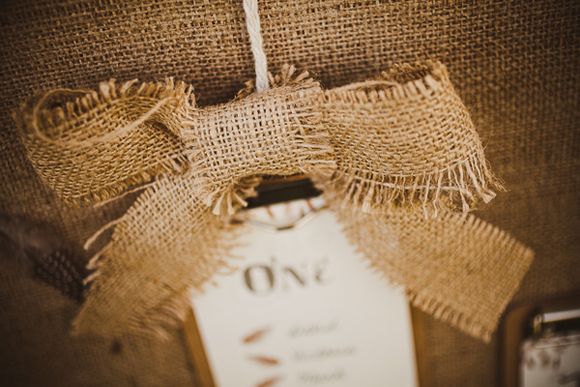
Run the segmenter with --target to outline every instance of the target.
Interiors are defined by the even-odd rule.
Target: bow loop
[[[16,117],[22,133],[22,139],[30,160],[44,182],[66,201],[78,204],[93,204],[116,196],[130,188],[149,181],[164,173],[182,172],[187,166],[183,151],[184,145],[179,136],[193,102],[191,88],[182,83],[175,83],[170,79],[163,83],[145,83],[137,85],[134,80],[118,85],[113,80],[101,83],[99,92],[82,90],[59,89],[49,92],[39,99],[25,102]]]
[[[356,205],[366,211],[391,205],[417,207],[436,215],[441,208],[459,208],[465,213],[480,200],[488,203],[495,195],[492,189],[502,187],[488,168],[483,151],[483,147],[466,108],[456,93],[442,64],[433,61],[419,64],[396,67],[376,80],[352,84],[325,92],[322,107],[325,127],[331,132],[337,167],[335,178],[325,186],[344,200],[346,205]]]

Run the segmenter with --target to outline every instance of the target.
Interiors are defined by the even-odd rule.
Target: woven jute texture
[[[578,289],[578,187],[577,108],[578,6],[573,2],[523,2],[440,5],[420,2],[399,3],[298,1],[285,4],[260,2],[260,11],[266,52],[272,68],[280,68],[283,63],[293,63],[312,72],[328,88],[370,78],[397,63],[435,58],[446,64],[459,94],[465,103],[486,146],[486,155],[510,192],[498,196],[491,207],[484,206],[477,215],[510,232],[535,250],[538,257],[515,300],[524,300]],[[1,167],[0,211],[50,221],[72,245],[95,233],[95,224],[103,224],[124,214],[128,203],[116,202],[93,209],[75,207],[61,201],[45,187],[26,159],[9,113],[19,102],[37,91],[60,87],[92,88],[103,79],[158,81],[170,75],[195,86],[199,106],[231,99],[254,71],[241,6],[235,2],[185,3],[126,2],[121,5],[91,1],[74,3],[21,2],[3,5],[1,61]],[[91,342],[70,340],[67,335],[73,308],[51,289],[24,278],[25,272],[7,270],[2,285],[7,323],[2,325],[2,334],[11,353],[3,357],[2,372],[10,368],[15,386],[39,378],[43,384],[92,385],[114,384],[119,385],[184,385],[189,379],[182,343],[175,339],[154,350],[173,360],[162,371],[151,365],[151,345],[143,338],[134,338],[134,348],[121,362],[106,350],[92,352]],[[428,380],[434,385],[496,385],[495,342],[489,347],[428,318]],[[102,371],[117,368],[119,373]]]
[[[74,325],[78,333],[89,331],[114,337],[128,330],[147,329],[163,332],[163,326],[182,321],[187,314],[187,289],[200,288],[221,268],[228,268],[228,219],[252,193],[261,175],[289,176],[301,172],[315,180],[331,208],[343,213],[352,240],[382,274],[408,291],[412,304],[476,337],[489,341],[501,314],[530,265],[533,252],[501,230],[468,214],[468,210],[480,201],[489,202],[495,195],[492,188],[499,187],[485,160],[482,144],[466,109],[451,84],[445,66],[438,62],[429,61],[395,67],[374,79],[324,91],[316,81],[286,64],[278,75],[270,75],[271,89],[255,94],[252,81],[229,103],[197,109],[190,86],[168,79],[166,83],[102,82],[98,91],[56,89],[22,104],[15,116],[29,159],[43,181],[65,200],[98,205],[123,198],[127,192],[144,191],[122,217],[102,226],[83,246],[87,251],[109,228],[115,228],[109,241],[89,259],[88,269],[96,269],[84,282],[94,284]]]

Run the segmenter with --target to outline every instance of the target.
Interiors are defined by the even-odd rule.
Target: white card
[[[395,385],[400,387],[417,386],[412,329],[408,302],[402,290],[393,287],[385,279],[369,268],[365,260],[343,236],[340,226],[331,212],[325,209],[303,216],[314,207],[321,207],[321,200],[313,202],[298,201],[245,211],[249,223],[242,237],[242,246],[234,252],[243,258],[236,261],[239,268],[235,273],[216,277],[217,286],[211,286],[202,294],[192,295],[194,310],[215,383],[221,387],[378,386]],[[299,225],[279,232],[273,228],[284,228],[290,224]]]
[[[577,387],[580,374],[580,331],[570,331],[565,333],[553,333],[545,337],[537,338],[530,338],[524,341],[521,348],[521,354],[520,373],[523,387]]]

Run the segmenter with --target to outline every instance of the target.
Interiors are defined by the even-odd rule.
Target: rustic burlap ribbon
[[[196,107],[191,87],[168,79],[165,83],[103,82],[99,91],[55,90],[23,104],[16,116],[30,161],[43,180],[62,198],[78,205],[97,205],[139,190],[143,190],[122,218],[104,226],[86,244],[87,249],[107,230],[114,229],[109,241],[90,261],[92,288],[75,322],[76,331],[94,331],[106,335],[118,335],[127,329],[154,329],[162,334],[165,325],[181,318],[187,307],[187,289],[201,287],[219,270],[228,267],[227,255],[234,242],[235,228],[228,222],[230,215],[245,205],[262,175],[291,175],[304,172],[318,185],[345,228],[345,234],[386,278],[405,287],[414,305],[478,338],[489,340],[502,312],[531,263],[532,252],[504,232],[468,213],[479,201],[489,202],[499,185],[487,166],[480,140],[467,111],[450,82],[444,65],[428,62],[395,67],[373,80],[324,91],[307,73],[296,74],[293,67],[284,67],[279,75],[269,78],[272,88],[255,94],[251,82],[231,103],[203,108]]]

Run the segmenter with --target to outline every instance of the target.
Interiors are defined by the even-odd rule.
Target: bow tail
[[[130,327],[132,331],[151,329],[162,334],[169,325],[183,318],[188,302],[188,290],[201,288],[217,271],[228,267],[226,260],[232,241],[231,228],[223,218],[215,216],[199,196],[198,180],[186,175],[163,178],[143,192],[123,217],[117,222],[110,241],[101,253],[92,260],[92,265],[97,268],[93,276],[92,285],[86,301],[74,323],[75,332],[91,331],[106,336],[120,335]]]
[[[363,213],[346,209],[337,209],[339,218],[343,224],[346,236],[366,257],[374,268],[395,284],[404,286],[413,305],[475,337],[489,341],[504,308],[515,292],[532,261],[532,251],[505,232],[469,214],[461,214],[446,211],[435,218],[425,218],[422,210],[393,207],[382,213]]]

